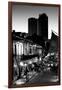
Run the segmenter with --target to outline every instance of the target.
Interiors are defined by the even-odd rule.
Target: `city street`
[[[29,84],[34,83],[43,83],[54,82],[58,82],[58,76],[53,73],[54,72],[48,71],[44,71],[46,72],[41,72],[37,74],[28,81],[30,82],[26,82]]]

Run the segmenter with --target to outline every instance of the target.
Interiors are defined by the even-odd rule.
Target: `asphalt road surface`
[[[41,83],[54,82],[58,82],[58,76],[53,73],[55,72],[49,71],[44,71],[46,72],[41,72],[37,74],[33,77],[27,82],[28,84],[35,83]]]

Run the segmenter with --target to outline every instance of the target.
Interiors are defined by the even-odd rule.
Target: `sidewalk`
[[[34,72],[29,72],[28,74],[23,76],[23,78],[19,79],[14,82],[14,84],[21,85],[19,84],[24,84],[30,81],[30,79],[31,81],[33,77],[34,78],[37,74],[38,76],[38,73],[33,71]]]

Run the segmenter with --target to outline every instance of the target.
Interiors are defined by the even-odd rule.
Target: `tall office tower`
[[[35,18],[29,18],[28,21],[28,33],[30,36],[34,34],[34,33],[37,34],[37,19]]]
[[[38,19],[37,26],[38,26],[37,31],[37,35],[42,36],[43,39],[46,40],[48,39],[48,16],[44,13],[42,14],[40,14]]]

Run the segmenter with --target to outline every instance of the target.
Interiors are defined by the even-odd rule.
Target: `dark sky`
[[[48,38],[52,37],[51,36],[51,30],[55,31],[58,35],[58,7],[49,7],[37,6],[33,6],[19,5],[13,5],[12,14],[12,29],[18,32],[28,32],[28,18],[33,17],[38,18],[39,16],[39,14],[46,13],[48,17]]]

